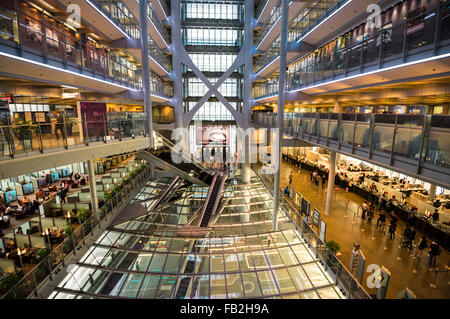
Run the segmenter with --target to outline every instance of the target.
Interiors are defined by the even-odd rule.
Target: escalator
[[[136,157],[152,162],[157,167],[170,171],[188,181],[192,183],[201,185],[202,186],[210,186],[214,176],[209,173],[207,168],[195,161],[193,157],[185,152],[178,146],[169,141],[159,134],[155,132],[158,142],[154,148],[150,150],[141,150],[135,153]]]
[[[220,199],[220,195],[221,193],[220,191],[223,184],[222,182],[224,177],[219,175],[215,180],[214,184],[211,186],[212,190],[201,220],[200,225],[200,227],[207,227],[210,220],[214,212],[214,208],[217,207],[218,199]]]

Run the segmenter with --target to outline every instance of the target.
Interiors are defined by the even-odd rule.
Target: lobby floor
[[[321,214],[321,218],[327,223],[326,240],[336,240],[341,246],[339,258],[345,266],[349,267],[354,242],[360,243],[361,250],[366,258],[365,268],[371,264],[375,264],[386,267],[390,272],[391,276],[386,298],[395,298],[400,291],[407,287],[415,293],[417,298],[450,298],[450,279],[447,271],[435,273],[428,268],[428,249],[425,250],[421,259],[414,259],[407,248],[399,248],[405,223],[403,220],[399,220],[395,240],[391,240],[384,234],[376,230],[374,226],[369,225],[358,216],[353,224],[353,213],[365,200],[354,193],[346,193],[344,189],[340,188],[333,195],[332,214],[325,217],[326,185],[322,191],[321,185],[317,186],[310,181],[310,171],[303,169],[298,174],[298,169],[283,160],[281,168],[281,175],[280,186],[283,190],[289,183],[289,176],[291,169],[293,173],[293,180],[292,185],[296,191],[301,193],[311,204],[311,209],[316,208]],[[450,255],[444,248],[438,258],[436,264],[441,270],[450,264]],[[366,272],[363,278],[363,286],[371,294],[375,294],[377,289],[369,289],[366,284],[366,280],[370,273]],[[347,199],[349,203],[347,217],[345,217],[346,203]],[[436,289],[429,286],[437,276],[435,281]],[[372,224],[376,224],[378,216],[376,212]],[[422,234],[417,232],[416,241],[420,239]],[[389,217],[386,223],[389,224]]]

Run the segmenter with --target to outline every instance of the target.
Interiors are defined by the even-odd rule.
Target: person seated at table
[[[10,205],[7,205],[6,209],[4,213],[6,215],[12,214],[14,211]]]
[[[434,207],[439,208],[441,205],[441,203],[439,199],[436,199],[433,204]]]
[[[436,222],[440,221],[439,220],[439,214],[438,209],[435,209],[435,211],[432,216],[432,219]]]
[[[17,234],[22,234],[23,236],[23,230],[21,226],[19,226],[16,231]]]
[[[29,198],[25,196],[23,200],[23,203],[26,204],[30,203],[30,199]]]
[[[80,185],[86,185],[86,180],[84,177],[80,179]]]
[[[76,181],[80,179],[81,179],[81,175],[78,173],[76,173],[74,177],[74,178]]]

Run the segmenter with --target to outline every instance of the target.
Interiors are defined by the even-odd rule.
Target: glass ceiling
[[[172,180],[168,178],[158,178],[148,182],[132,201],[141,203],[147,209],[148,214],[115,226],[104,232],[75,267],[56,287],[50,297],[58,299],[77,298],[154,298],[158,299],[223,298],[303,298],[308,299],[331,298],[345,298],[286,216],[281,209],[279,215],[279,231],[272,231],[272,197],[252,171],[251,184],[243,185],[239,183],[240,175],[234,176],[223,193],[222,203],[224,208],[213,225],[202,234],[188,229],[186,225],[200,207],[207,195],[208,189],[197,185],[177,185],[178,189],[174,194],[176,200],[153,208],[157,197],[164,192]]]

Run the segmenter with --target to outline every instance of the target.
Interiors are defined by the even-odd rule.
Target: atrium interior
[[[0,299],[450,299],[450,228],[450,0],[6,0],[0,2]]]

